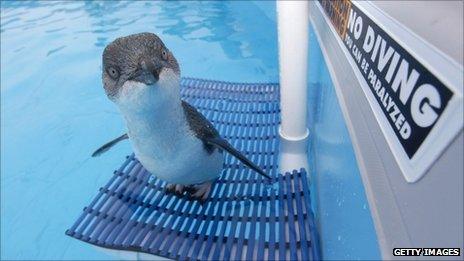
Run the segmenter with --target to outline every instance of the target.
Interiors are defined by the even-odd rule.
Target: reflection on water
[[[259,8],[250,8],[250,3],[217,1],[207,2],[160,2],[96,1],[74,2],[44,2],[29,1],[25,2],[2,2],[2,13],[1,32],[7,34],[28,30],[43,30],[44,36],[60,33],[69,33],[73,35],[75,40],[92,36],[95,47],[103,48],[116,37],[145,30],[164,36],[172,36],[188,44],[197,41],[212,43],[218,43],[228,59],[241,59],[246,58],[259,59],[262,63],[261,73],[269,69],[276,69],[276,32],[274,24]]]
[[[135,22],[137,20],[131,20],[127,22],[124,22],[124,17],[116,17],[112,14],[125,9],[131,2],[105,1],[88,1],[84,3],[84,11],[88,14],[92,21],[90,27],[83,30],[75,32],[78,33],[91,33],[96,35],[96,40],[94,44],[98,47],[105,47],[111,40],[108,39],[108,33],[112,32],[116,32],[123,26],[129,25]],[[141,19],[144,16],[140,16]]]
[[[262,44],[267,42],[271,44],[276,41],[275,34],[263,35],[263,28],[254,21],[250,23],[256,16],[266,17],[257,9],[244,9],[236,3],[216,1],[209,3],[196,3],[194,8],[190,8],[181,2],[172,2],[160,6],[161,10],[159,18],[166,23],[159,26],[163,31],[164,34],[177,35],[186,41],[191,40],[200,40],[210,42],[219,42],[230,59],[239,59],[247,57],[265,59],[271,57],[269,54],[259,52],[262,48]],[[271,24],[271,21],[263,21]]]
[[[104,46],[117,37],[134,33],[147,31],[157,33],[173,52],[180,63],[183,76],[247,82],[264,81],[278,81],[276,30],[275,23],[255,4],[247,2],[184,2],[100,1],[96,2],[70,1],[60,2],[54,1],[2,2],[0,11],[1,19],[1,104],[1,219],[2,259],[43,259],[108,259],[112,257],[63,235],[65,231],[96,192],[111,176],[113,170],[131,150],[128,143],[122,144],[99,159],[90,158],[90,153],[103,143],[123,132],[124,127],[117,109],[105,96],[101,84],[101,56]],[[267,2],[259,4],[274,8],[275,3]]]

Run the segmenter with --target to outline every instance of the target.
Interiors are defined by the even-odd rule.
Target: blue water
[[[70,226],[102,185],[111,177],[113,171],[131,151],[128,143],[121,144],[99,158],[90,158],[91,152],[106,141],[121,134],[125,130],[116,107],[105,97],[101,84],[101,53],[106,44],[120,36],[146,31],[157,33],[179,60],[183,76],[246,82],[278,82],[278,71],[275,15],[275,2],[121,2],[112,1],[96,2],[49,2],[1,2],[1,255],[0,259],[93,259],[115,259],[115,256],[64,235],[64,231]],[[316,206],[315,210],[322,241],[323,255],[326,259],[353,258],[379,258],[375,234],[351,144],[331,81],[313,33],[311,33],[310,92],[311,168]]]
[[[311,136],[309,152],[310,164],[310,169],[313,174],[312,192],[315,197],[316,207],[315,212],[318,225],[323,258],[327,260],[377,260],[381,259],[377,238],[369,206],[350,137],[337,96],[335,87],[332,81],[314,30],[311,27],[309,50],[310,55],[308,76],[309,82],[308,100],[309,108],[309,128]]]
[[[125,155],[131,152],[128,143],[122,144],[100,158],[91,158],[89,154],[100,145],[123,132],[124,127],[116,108],[105,96],[101,84],[101,54],[106,44],[119,36],[146,31],[157,33],[179,60],[183,76],[250,82],[278,80],[277,46],[275,22],[253,3],[241,2],[116,2],[112,1],[96,2],[60,2],[20,3],[2,2],[1,13],[1,236],[1,259],[111,259],[115,257],[63,234],[69,228],[100,187],[111,177],[113,169],[119,166]]]

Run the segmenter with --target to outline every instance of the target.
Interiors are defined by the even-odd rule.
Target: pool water
[[[99,189],[111,176],[113,171],[131,151],[129,143],[122,143],[109,152],[98,158],[90,158],[91,153],[102,144],[124,132],[124,127],[117,109],[105,96],[101,82],[101,55],[105,46],[117,37],[144,31],[157,33],[177,58],[184,76],[248,82],[276,82],[278,78],[277,47],[275,22],[267,16],[263,10],[252,3],[242,2],[117,2],[113,1],[91,2],[60,2],[49,1],[23,3],[1,2],[1,214],[1,259],[110,259],[114,257],[63,234]]]
[[[158,34],[179,61],[183,76],[242,82],[278,82],[278,65],[277,40],[274,2],[145,2],[141,1],[129,2],[106,1],[96,2],[1,2],[1,256],[2,260],[49,259],[117,259],[113,255],[64,235],[101,186],[105,184],[131,150],[128,142],[119,144],[109,152],[97,158],[90,158],[91,153],[102,144],[122,134],[125,128],[117,109],[105,96],[101,82],[101,54],[107,44],[117,37],[145,31]],[[376,259],[380,257],[375,232],[349,135],[338,102],[334,88],[313,31],[310,29],[309,93],[310,157],[315,216],[318,220],[323,256],[327,259]]]

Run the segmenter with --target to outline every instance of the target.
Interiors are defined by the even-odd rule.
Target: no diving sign
[[[444,76],[432,72],[430,66],[426,66],[423,62],[428,57],[419,57],[407,50],[406,46],[395,40],[393,35],[382,29],[380,24],[376,23],[350,1],[320,1],[321,6],[324,10],[334,29],[339,36],[342,45],[352,65],[380,125],[407,181],[415,182],[422,176],[462,127],[462,76],[461,82],[443,81]],[[436,73],[446,68],[433,68]],[[462,67],[455,72],[462,74]]]

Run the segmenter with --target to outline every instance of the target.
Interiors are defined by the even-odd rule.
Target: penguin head
[[[140,33],[118,38],[110,43],[105,49],[103,53],[103,58],[102,79],[104,88],[108,98],[121,107],[128,107],[138,110],[142,110],[147,109],[147,106],[159,104],[173,96],[179,96],[180,67],[176,59],[158,36],[152,33]]]

